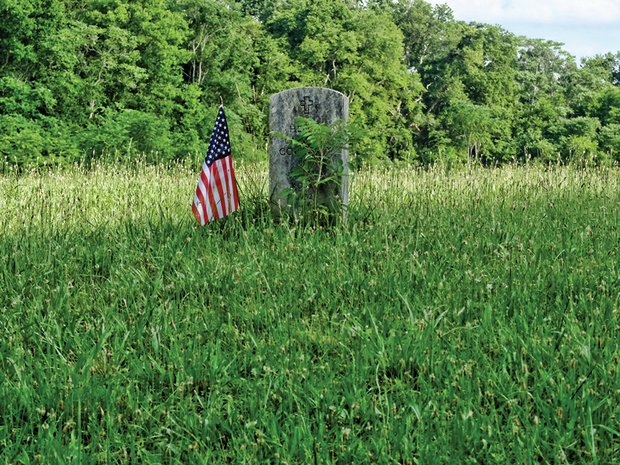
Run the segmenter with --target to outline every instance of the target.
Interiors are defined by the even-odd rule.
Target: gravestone
[[[291,176],[291,170],[298,162],[295,157],[288,141],[273,135],[280,133],[292,138],[298,134],[294,119],[300,116],[310,118],[319,123],[330,125],[340,120],[348,121],[348,98],[343,94],[331,89],[315,87],[304,87],[290,89],[274,95],[270,98],[270,130],[272,135],[270,143],[270,197],[275,215],[289,209],[291,198],[287,193],[299,190],[299,185]],[[340,153],[334,155],[335,159],[340,159],[344,168],[341,182],[321,187],[323,198],[327,196],[339,198],[343,213],[346,213],[346,207],[348,203],[348,151],[345,147]]]

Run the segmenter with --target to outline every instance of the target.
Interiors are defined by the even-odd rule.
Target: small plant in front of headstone
[[[341,152],[348,149],[361,139],[361,130],[356,124],[339,120],[330,125],[319,123],[310,118],[296,117],[295,122],[297,131],[293,138],[282,134],[277,135],[288,142],[292,150],[293,158],[290,172],[291,188],[285,190],[282,195],[287,197],[289,205],[293,207],[292,211],[296,216],[309,221],[314,224],[331,224],[342,214],[342,205],[340,193],[343,177],[348,175],[348,168],[343,164]]]

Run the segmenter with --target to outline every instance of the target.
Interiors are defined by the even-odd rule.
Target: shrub
[[[100,156],[104,154],[114,154],[128,160],[140,156],[150,161],[165,161],[173,159],[176,153],[168,122],[154,114],[133,110],[125,110],[108,116],[100,125],[91,125],[81,136],[81,147],[89,154]]]
[[[75,141],[73,128],[54,118],[49,117],[29,118],[19,115],[0,115],[0,158],[6,163],[23,168],[50,165],[58,165],[75,162],[79,157],[79,150]]]

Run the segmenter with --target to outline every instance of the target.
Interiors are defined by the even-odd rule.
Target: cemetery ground
[[[605,464],[620,463],[620,170],[514,166],[498,169],[401,169],[361,171],[352,181],[348,223],[326,228],[273,222],[268,207],[266,167],[238,166],[242,209],[232,217],[198,230],[190,208],[198,172],[184,168],[99,166],[88,172],[76,168],[0,178],[0,463],[369,463],[496,463]]]

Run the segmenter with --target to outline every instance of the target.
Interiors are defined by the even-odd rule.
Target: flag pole
[[[222,107],[224,107],[224,104],[222,96],[220,95],[221,108]]]

